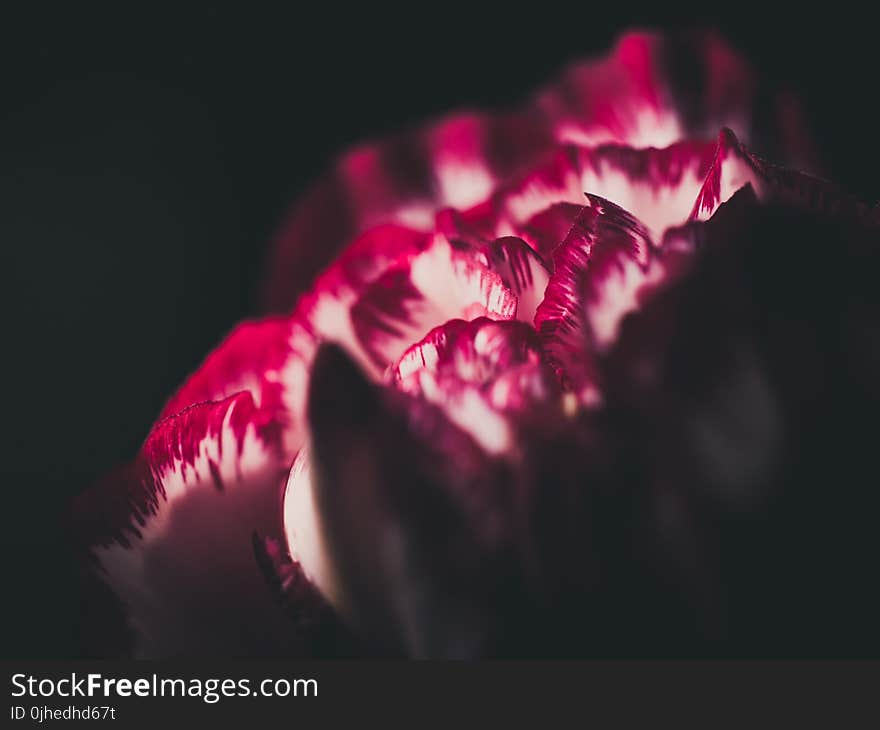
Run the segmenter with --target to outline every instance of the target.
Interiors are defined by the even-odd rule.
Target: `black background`
[[[872,20],[833,4],[814,12],[729,5],[726,17],[658,8],[645,14],[618,3],[557,6],[543,3],[498,5],[496,9],[413,3],[392,14],[372,7],[353,10],[341,3],[316,9],[187,9],[165,14],[149,10],[40,7],[0,19],[0,242],[3,253],[3,552],[7,563],[0,590],[8,615],[2,654],[14,657],[65,657],[78,653],[75,587],[58,522],[66,500],[108,467],[132,456],[167,396],[235,320],[254,313],[268,241],[290,203],[345,146],[459,106],[513,104],[570,60],[604,49],[628,26],[715,25],[768,76],[795,87],[807,106],[827,174],[870,202],[878,198],[877,49]]]

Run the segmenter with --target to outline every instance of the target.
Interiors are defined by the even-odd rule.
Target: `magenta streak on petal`
[[[610,143],[640,147],[664,147],[683,137],[702,137],[728,125],[747,135],[752,131],[756,90],[754,72],[717,35],[697,33],[685,38],[645,32],[624,34],[607,57],[572,65],[558,81],[547,86],[527,105],[512,113],[461,112],[446,117],[426,128],[360,146],[340,158],[329,175],[321,180],[293,211],[277,236],[266,301],[271,308],[287,311],[317,273],[336,255],[344,243],[371,226],[390,221],[429,232],[436,212],[446,207],[471,208],[491,196],[498,183],[520,174],[551,152],[557,142],[592,146]],[[700,83],[680,83],[672,62],[678,57],[699,70]],[[792,104],[785,105],[785,128],[802,128]],[[515,230],[494,231],[495,236],[513,234]],[[603,195],[603,191],[581,190]]]
[[[665,146],[680,136],[682,129],[666,98],[661,97],[667,90],[660,88],[659,70],[654,65],[660,39],[655,35],[632,33],[622,37],[610,55],[602,60],[591,61],[571,67],[564,76],[562,82],[540,93],[536,103],[554,119],[556,136],[559,140],[584,144],[598,144],[611,141],[619,141],[638,146]]]
[[[715,143],[700,141],[682,141],[664,148],[634,149],[618,145],[608,145],[592,150],[580,148],[574,151],[577,157],[580,176],[579,183],[583,191],[609,200],[625,210],[634,211],[655,240],[659,240],[664,230],[687,220],[694,201],[711,166],[715,152]]]
[[[136,657],[153,657],[209,653],[258,654],[270,649],[269,635],[279,648],[292,638],[258,571],[251,543],[252,532],[277,533],[280,486],[289,463],[281,450],[281,425],[272,415],[256,407],[250,393],[241,393],[222,401],[195,405],[156,424],[133,463],[108,476],[76,500],[73,512],[74,529],[82,548],[88,551],[124,608],[135,637],[132,651]]]
[[[477,246],[494,237],[514,234],[523,238],[541,253],[547,253],[560,243],[570,226],[572,210],[564,205],[582,205],[584,192],[607,199],[628,210],[635,210],[652,235],[659,239],[666,227],[686,221],[714,157],[716,146],[713,142],[685,141],[661,149],[653,148],[636,149],[616,144],[607,144],[595,147],[562,146],[525,173],[502,184],[491,199],[464,211],[444,211],[437,215],[437,228],[451,238],[456,237]]]
[[[257,408],[250,393],[240,393],[224,400],[194,405],[173,416],[160,421],[155,425],[132,463],[115,471],[81,496],[75,504],[75,521],[78,533],[87,544],[132,546],[131,538],[142,538],[140,529],[156,514],[167,497],[163,475],[175,470],[186,480],[210,481],[218,487],[233,474],[218,471],[218,462],[224,459],[224,448],[232,447],[234,451],[223,462],[232,467],[242,456],[249,430],[252,441],[263,451],[267,465],[275,462],[278,469],[283,469],[280,445],[281,426],[271,412]],[[206,441],[213,443],[215,451],[210,453],[205,450]]]
[[[357,339],[375,367],[381,371],[398,358],[408,345],[436,326],[452,318],[473,318],[482,315],[506,320],[516,315],[516,297],[503,283],[500,276],[485,266],[474,252],[455,248],[439,236],[430,248],[407,264],[392,268],[365,290],[351,310],[351,319]]]
[[[831,183],[804,173],[770,164],[747,150],[730,129],[723,129],[719,135],[714,158],[693,208],[691,218],[695,220],[707,220],[713,215],[720,205],[727,201],[738,191],[749,185],[760,200],[771,200],[825,214],[851,216],[861,220],[868,220],[869,210],[863,203]]]
[[[706,175],[704,183],[698,195],[691,214],[692,219],[707,220],[721,204],[725,202],[738,190],[750,183],[757,194],[761,197],[764,175],[760,161],[745,151],[731,130],[723,129],[719,135],[712,164]]]
[[[458,241],[466,243],[474,247],[482,246],[494,239],[498,223],[498,218],[494,199],[490,199],[466,210],[460,210],[453,208],[445,208],[437,212],[435,219],[435,227],[437,231],[445,236],[451,241]]]
[[[275,240],[276,257],[268,278],[266,305],[273,309],[287,311],[325,264],[331,261],[345,242],[374,225],[391,221],[421,231],[432,230],[435,211],[450,206],[469,207],[490,195],[496,181],[525,168],[553,143],[545,118],[529,110],[512,114],[463,113],[450,116],[421,131],[405,134],[357,147],[340,158],[333,169],[291,213]]]
[[[453,423],[468,432],[489,454],[509,453],[512,447],[515,422],[507,416],[528,417],[533,411],[560,405],[554,376],[545,363],[536,332],[526,323],[479,318],[472,321],[452,320],[434,329],[422,340],[409,348],[389,371],[389,378],[395,386],[441,407]]]
[[[582,203],[554,203],[522,224],[519,233],[522,238],[547,261],[549,267],[552,271],[553,263],[552,255],[556,248],[568,235],[575,221],[584,207]]]
[[[351,315],[355,333],[360,343],[377,367],[381,368],[387,361],[384,354],[386,341],[404,339],[408,328],[417,326],[410,305],[423,299],[422,294],[411,281],[409,268],[398,268],[387,272],[374,283],[352,309]]]
[[[533,328],[517,321],[500,321],[481,317],[470,321],[457,319],[451,320],[433,329],[420,341],[410,347],[390,370],[390,379],[405,390],[410,390],[406,384],[411,376],[423,370],[454,373],[456,378],[482,387],[491,385],[495,379],[511,368],[525,363],[541,360],[540,344]]]
[[[290,322],[288,318],[277,317],[240,324],[205,359],[198,369],[167,403],[163,409],[160,419],[169,417],[196,403],[219,400],[242,391],[249,392],[258,406],[270,412],[282,408],[281,385],[276,376],[290,353],[289,339],[290,333]]]
[[[517,297],[517,319],[529,323],[533,322],[536,309],[543,298],[550,274],[541,257],[521,239],[514,237],[505,237],[498,239],[488,246],[486,250],[490,268],[500,275],[504,283]]]
[[[590,196],[590,205],[585,207],[575,222],[568,236],[554,254],[555,265],[546,294],[536,313],[535,322],[550,361],[564,385],[574,390],[585,403],[595,399],[597,385],[592,364],[593,350],[615,329],[618,319],[626,312],[620,310],[621,301],[629,305],[637,288],[647,279],[652,244],[644,228],[629,213],[606,201]]]

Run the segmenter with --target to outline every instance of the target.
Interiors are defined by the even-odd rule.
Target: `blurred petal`
[[[592,146],[611,142],[637,147],[664,147],[684,138],[710,138],[720,127],[730,127],[742,136],[760,143],[764,149],[775,151],[780,158],[810,165],[813,153],[800,111],[790,96],[780,95],[760,81],[753,68],[717,34],[711,32],[657,33],[640,31],[624,34],[607,57],[572,65],[557,84],[552,84],[537,96],[537,105],[553,119],[555,137],[560,141]]]
[[[259,409],[248,392],[221,401],[196,405],[156,425],[132,464],[105,479],[79,498],[73,511],[77,534],[122,605],[135,639],[130,653],[139,658],[203,655],[247,656],[295,650],[301,640],[274,601],[255,560],[252,533],[277,534],[280,488],[286,468],[281,441],[281,425],[272,414]]]
[[[327,346],[317,356],[310,394],[311,465],[306,478],[295,478],[288,488],[288,500],[297,499],[296,490],[308,487],[314,508],[305,519],[315,519],[325,549],[314,552],[329,562],[324,573],[333,577],[328,597],[358,630],[383,650],[419,656],[471,656],[481,652],[487,617],[480,613],[481,597],[489,588],[483,560],[492,535],[490,515],[484,512],[493,502],[484,485],[499,483],[481,452],[468,437],[454,428],[434,409],[415,401],[391,399],[370,386],[341,350]],[[296,542],[304,534],[297,518],[307,511],[286,508],[288,541]]]
[[[553,143],[545,118],[527,110],[509,114],[462,113],[450,116],[425,129],[357,147],[341,157],[330,174],[317,184],[288,217],[274,243],[275,259],[268,276],[265,301],[269,309],[287,311],[321,269],[334,258],[344,243],[375,225],[391,222],[425,232],[433,228],[435,211],[449,206],[467,208],[489,196],[498,181],[528,166]]]

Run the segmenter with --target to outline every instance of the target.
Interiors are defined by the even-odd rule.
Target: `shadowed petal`
[[[289,483],[287,501],[304,499],[296,491],[310,491],[311,510],[285,506],[288,542],[301,540],[312,520],[324,547],[315,553],[325,559],[323,592],[362,634],[384,650],[419,656],[471,656],[482,651],[488,617],[480,613],[480,597],[490,590],[485,563],[487,550],[492,541],[491,515],[484,512],[496,501],[486,493],[486,485],[498,483],[480,449],[430,406],[375,390],[339,348],[325,346],[317,356],[310,394],[311,466]]]
[[[81,546],[87,549],[122,606],[133,636],[132,655],[141,658],[206,655],[245,656],[296,650],[300,639],[272,598],[256,562],[252,540],[254,531],[276,535],[278,502],[286,465],[281,444],[281,424],[270,414],[256,407],[250,393],[241,393],[222,401],[196,405],[156,424],[133,463],[111,475],[76,500],[73,523]]]

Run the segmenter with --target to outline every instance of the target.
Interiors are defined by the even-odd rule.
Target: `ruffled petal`
[[[593,370],[592,353],[604,349],[614,339],[620,319],[638,305],[639,291],[661,275],[662,269],[651,252],[652,243],[643,226],[627,212],[605,200],[590,195],[590,205],[584,207],[566,239],[554,253],[555,267],[544,299],[537,311],[535,322],[548,357],[565,385],[574,390],[584,404],[596,402],[598,386]]]
[[[478,319],[472,321],[452,320],[431,331],[424,339],[409,348],[389,371],[389,379],[397,388],[439,406],[454,424],[471,435],[487,453],[512,455],[516,449],[516,431],[522,419],[536,418],[538,412],[561,407],[557,384],[544,360],[536,333],[532,327],[520,322]]]
[[[282,423],[256,405],[250,393],[241,393],[222,401],[195,405],[155,425],[133,463],[111,475],[76,500],[73,523],[80,543],[88,552],[121,604],[134,638],[129,652],[140,658],[216,654],[228,656],[262,655],[295,650],[301,639],[273,599],[256,563],[252,539],[254,532],[277,535],[280,488],[287,465],[281,441]]]
[[[188,407],[198,403],[223,399],[242,391],[250,392],[256,406],[271,411],[279,410],[282,399],[281,394],[282,385],[277,376],[289,354],[289,344],[290,324],[287,318],[279,317],[243,323],[238,325],[213,352],[208,355],[196,371],[166,403],[160,416],[160,420],[176,414]]]
[[[480,205],[492,196],[499,184],[531,167],[551,152],[556,143],[570,143],[590,147],[609,143],[635,147],[665,147],[685,138],[708,138],[727,125],[781,159],[809,164],[811,156],[799,111],[793,101],[761,86],[753,70],[722,40],[712,33],[669,35],[640,32],[624,35],[607,58],[573,65],[558,82],[538,93],[532,103],[513,113],[462,112],[448,117],[428,127],[355,148],[339,159],[332,171],[315,186],[292,211],[276,239],[265,299],[268,308],[287,312],[312,279],[338,252],[344,243],[376,224],[392,222],[425,231],[433,229],[435,212],[451,206],[463,211]],[[497,230],[488,238],[521,233],[512,230]],[[581,189],[607,198],[615,199],[601,190]]]
[[[450,319],[486,316],[497,319],[511,319],[516,315],[517,299],[504,284],[500,276],[485,265],[474,251],[456,249],[442,236],[437,236],[430,247],[407,263],[390,269],[366,289],[351,309],[351,320],[356,337],[376,372],[380,373],[398,358],[409,345],[424,336],[429,330]]]
[[[715,156],[716,144],[707,142],[684,141],[662,148],[634,148],[611,144],[593,148],[571,146],[561,150],[546,163],[514,182],[504,187],[496,195],[497,231],[533,229],[536,216],[558,203],[581,204],[585,193],[607,199],[620,207],[634,212],[653,237],[659,238],[667,227],[684,222],[688,218]]]

